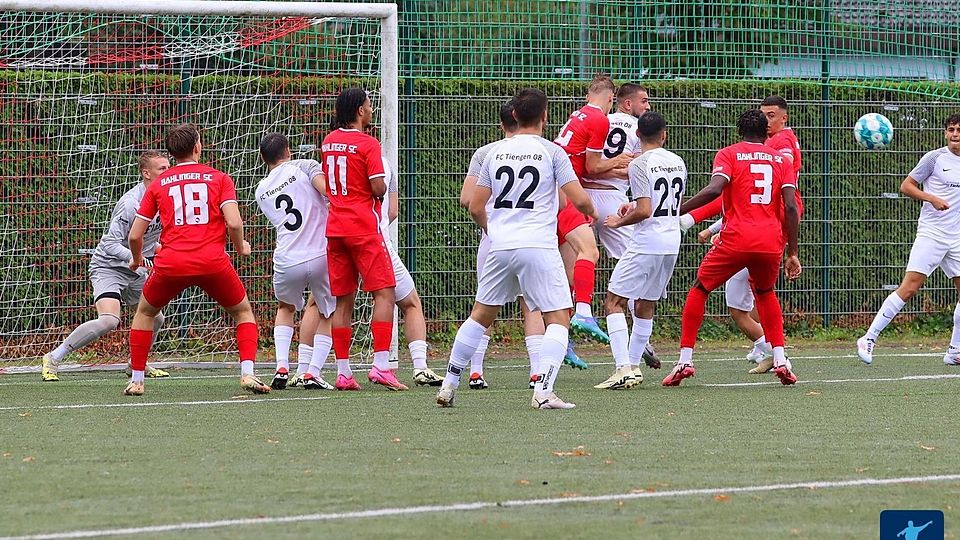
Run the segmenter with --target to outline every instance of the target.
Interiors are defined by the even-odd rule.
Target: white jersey
[[[955,243],[960,237],[960,157],[950,152],[947,146],[925,154],[908,175],[920,184],[925,192],[945,200],[951,206],[945,211],[936,210],[930,202],[923,202],[918,222],[917,236],[925,236],[949,244]]]
[[[383,166],[385,173],[384,179],[387,189],[381,205],[381,212],[380,231],[385,241],[392,246],[393,243],[389,227],[391,222],[390,217],[391,194],[398,193],[397,173],[395,174],[389,161],[384,156],[383,161]]]
[[[637,154],[640,149],[640,142],[637,134],[638,118],[630,114],[621,112],[615,112],[608,115],[609,129],[602,154],[600,160],[606,160],[614,158],[624,153]],[[615,178],[597,179],[586,178],[587,181],[616,188],[625,193],[629,185],[629,181]]]
[[[490,252],[523,248],[557,248],[557,214],[559,210],[559,187],[578,180],[568,157],[561,147],[539,136],[524,133],[500,142],[491,149],[482,164],[477,185],[491,189],[492,208],[487,213],[487,232],[491,241]]]
[[[260,181],[255,192],[255,199],[261,210],[277,229],[277,243],[273,258],[275,267],[286,268],[326,255],[327,242],[325,233],[328,213],[327,201],[312,185],[312,178],[323,173],[320,164],[314,160],[297,159],[286,162],[274,168],[267,177]]]
[[[638,223],[635,227],[630,249],[649,254],[667,255],[678,254],[681,241],[679,210],[687,180],[687,169],[683,160],[677,155],[663,148],[656,148],[645,152],[631,162],[628,168],[631,193],[634,199],[646,197],[650,198],[652,213],[650,217]]]
[[[138,182],[136,186],[127,191],[116,204],[112,213],[110,222],[91,258],[90,266],[96,268],[127,267],[133,256],[129,248],[128,236],[142,199],[147,188],[142,182]],[[161,226],[158,215],[149,224],[144,234],[142,252],[143,256],[147,258],[153,258],[161,232]]]
[[[473,176],[479,178],[482,165],[487,156],[490,152],[490,150],[505,140],[504,138],[487,144],[476,150],[472,156],[468,169],[467,176]],[[491,197],[484,206],[488,217],[493,208],[494,197]],[[482,233],[482,238],[486,237],[486,233]]]

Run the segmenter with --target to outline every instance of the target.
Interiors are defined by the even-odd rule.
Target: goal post
[[[0,29],[8,42],[0,53],[0,113],[11,126],[9,143],[19,145],[0,165],[5,185],[0,203],[0,270],[7,275],[0,286],[0,369],[38,362],[37,358],[57,345],[76,325],[93,316],[93,299],[86,266],[120,196],[137,182],[136,158],[142,151],[162,149],[162,132],[172,124],[191,121],[205,128],[204,160],[234,176],[240,197],[250,202],[256,182],[267,173],[258,159],[258,139],[266,130],[290,133],[295,157],[316,158],[321,138],[329,128],[335,94],[341,87],[358,84],[368,87],[376,112],[374,120],[385,157],[399,172],[399,38],[397,6],[392,3],[160,0],[0,0]],[[167,309],[168,326],[157,337],[159,359],[234,361],[232,330],[223,313],[201,295],[186,293]],[[253,259],[237,262],[267,337],[271,334],[275,305],[270,277],[274,232],[253,204],[242,203],[250,237],[255,243]],[[97,364],[123,360],[126,337],[117,331],[64,363]],[[363,332],[355,332],[355,351],[367,359],[370,345]],[[369,299],[355,313],[361,323],[370,321]],[[122,316],[126,328],[133,313],[128,305]],[[23,201],[19,208],[9,201],[18,196]],[[390,237],[398,243],[395,224]]]

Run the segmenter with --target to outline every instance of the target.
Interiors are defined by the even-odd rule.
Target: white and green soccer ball
[[[855,124],[854,129],[854,136],[856,141],[862,146],[867,149],[883,149],[888,147],[892,143],[894,130],[891,121],[881,114],[875,113],[869,113],[860,117]]]

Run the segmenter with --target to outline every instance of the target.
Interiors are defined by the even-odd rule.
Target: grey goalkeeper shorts
[[[104,298],[115,298],[124,304],[134,306],[138,304],[142,290],[146,280],[147,272],[140,273],[132,271],[127,268],[113,267],[90,267],[89,272],[89,278],[93,287],[94,302]]]

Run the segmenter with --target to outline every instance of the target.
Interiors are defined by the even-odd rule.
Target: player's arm
[[[900,186],[900,192],[909,197],[921,201],[930,203],[937,210],[943,211],[949,209],[950,206],[948,202],[934,195],[928,193],[922,190],[918,181],[911,176],[907,176]]]
[[[610,215],[604,220],[604,225],[610,228],[617,228],[638,223],[648,218],[652,215],[652,206],[650,197],[638,197],[634,205],[625,213],[621,216],[616,216]]]
[[[143,265],[144,260],[142,253],[144,241],[144,235],[149,225],[150,220],[146,219],[142,215],[137,215],[132,225],[128,234],[128,244],[130,247],[130,261],[129,265],[130,269],[136,271],[136,269]]]
[[[622,178],[614,175],[613,171],[620,169],[624,171],[635,156],[632,154],[624,153],[611,159],[602,159],[602,150],[596,151],[588,149],[585,154],[586,170],[588,176],[594,178]]]
[[[314,175],[311,179],[311,183],[315,190],[319,192],[322,195],[326,195],[326,179],[324,173]]]
[[[221,208],[227,230],[228,235],[234,247],[240,255],[246,256],[251,254],[251,247],[249,243],[244,240],[244,225],[237,201],[226,201]]]
[[[399,199],[398,192],[394,191],[390,191],[388,197],[389,195],[389,203],[388,222],[391,223],[397,219],[399,215]]]
[[[487,231],[487,222],[486,205],[492,193],[491,187],[478,184],[473,191],[473,194],[468,207],[471,217],[483,231]]]
[[[799,212],[799,208],[796,199],[796,188],[792,185],[784,185],[781,192],[784,204],[784,219],[783,228],[787,238],[787,260],[784,265],[788,279],[795,279],[799,277],[801,271],[801,267],[799,259],[799,247],[798,238],[800,217]]]
[[[707,186],[702,189],[695,195],[681,204],[680,211],[681,214],[687,214],[696,209],[704,206],[720,196],[724,188],[729,182],[729,178],[723,174],[714,174]]]
[[[578,181],[564,183],[561,187],[561,191],[574,206],[579,211],[586,216],[588,216],[595,220],[599,221],[599,214],[595,208],[591,199]]]
[[[579,181],[568,156],[558,147],[547,149],[551,152],[555,179],[560,189],[559,196],[560,208],[571,202],[577,210],[596,221],[600,221],[599,214],[593,204],[592,200],[583,188]]]
[[[107,254],[114,258],[125,261],[130,261],[132,258],[131,250],[124,246],[123,242],[128,239],[130,229],[135,218],[136,209],[131,207],[125,197],[115,205],[108,230],[101,239],[100,245]]]
[[[465,208],[469,208],[473,197],[472,197],[475,190],[478,178],[477,176],[468,174],[465,178],[460,191],[459,199],[461,207]]]

